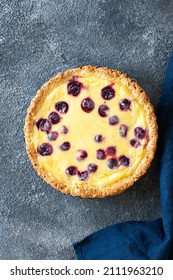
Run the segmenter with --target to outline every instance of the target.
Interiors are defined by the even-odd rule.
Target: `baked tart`
[[[102,198],[120,193],[131,186],[146,172],[150,165],[155,153],[157,140],[157,126],[156,119],[153,108],[144,90],[139,86],[135,80],[117,70],[112,70],[108,68],[88,66],[68,70],[53,77],[38,90],[29,107],[27,113],[24,130],[27,152],[35,170],[46,182],[56,189],[68,194],[85,198],[94,198],[98,197]]]

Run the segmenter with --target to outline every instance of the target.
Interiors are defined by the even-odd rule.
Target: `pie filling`
[[[149,140],[148,125],[146,118],[144,108],[133,96],[129,88],[120,81],[113,83],[107,78],[103,79],[91,75],[85,76],[76,76],[72,77],[67,81],[62,81],[42,100],[36,113],[33,125],[32,138],[40,167],[59,180],[71,181],[71,184],[82,181],[86,181],[100,185],[103,181],[107,182],[111,181],[115,182],[132,175],[145,155],[145,148]]]

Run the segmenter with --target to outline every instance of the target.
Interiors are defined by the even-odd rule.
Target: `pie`
[[[120,193],[131,186],[146,172],[150,165],[155,153],[157,141],[157,125],[153,107],[150,102],[148,97],[143,89],[139,86],[135,80],[117,70],[112,70],[105,67],[84,66],[79,68],[70,69],[53,77],[38,90],[29,107],[27,113],[24,130],[27,153],[38,175],[54,188],[68,194],[85,198],[102,198]]]

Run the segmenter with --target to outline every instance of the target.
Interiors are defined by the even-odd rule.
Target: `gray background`
[[[27,108],[37,89],[46,81],[58,72],[74,67],[90,64],[118,68],[132,77],[136,78],[148,93],[156,109],[157,107],[165,73],[165,69],[173,44],[173,1],[158,0],[152,1],[94,0],[84,0],[80,1],[70,0],[1,0],[0,6],[0,37],[1,71],[0,75],[1,85],[0,114],[1,114],[0,155],[0,259],[76,259],[71,243],[79,240],[91,233],[114,223],[130,220],[145,220],[154,219],[160,216],[159,185],[159,167],[157,155],[147,174],[140,179],[133,187],[120,195],[103,199],[84,199],[67,196],[53,189],[37,176],[27,157],[23,136],[23,126]]]

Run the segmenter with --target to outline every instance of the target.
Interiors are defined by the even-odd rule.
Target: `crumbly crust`
[[[56,189],[73,196],[79,196],[83,198],[101,198],[118,194],[122,192],[134,184],[141,176],[145,174],[151,163],[154,157],[157,143],[158,136],[157,132],[158,128],[155,115],[154,110],[145,91],[139,86],[136,80],[129,78],[126,74],[122,73],[118,70],[114,70],[104,67],[98,67],[89,65],[73,69],[70,69],[64,72],[58,74],[47,82],[37,91],[36,95],[33,99],[27,111],[27,115],[25,121],[24,131],[26,146],[26,150],[35,170],[37,171],[38,175],[42,178],[49,184]],[[40,167],[37,156],[32,139],[32,134],[33,120],[35,115],[39,109],[38,105],[43,98],[48,95],[51,90],[57,86],[60,81],[66,80],[72,76],[83,75],[88,73],[99,73],[100,77],[106,77],[116,80],[120,81],[130,89],[135,99],[137,99],[139,104],[143,104],[146,115],[146,119],[149,124],[149,136],[148,143],[145,149],[146,152],[144,157],[132,176],[120,181],[113,184],[109,184],[97,188],[93,186],[88,185],[87,181],[83,181],[76,185],[72,188],[64,182],[59,180]]]

